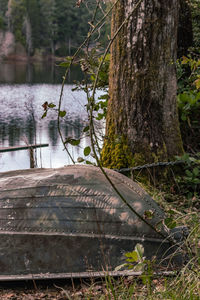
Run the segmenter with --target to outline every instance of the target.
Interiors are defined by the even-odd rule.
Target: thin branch
[[[76,57],[84,46],[88,43],[86,42],[89,41],[91,37],[98,29],[98,28],[107,17],[115,6],[120,0],[116,0],[109,10],[108,11],[95,26],[88,35],[87,37],[79,47],[71,59],[70,63],[66,70],[64,75],[63,78],[61,89],[58,106],[58,110],[57,123],[58,131],[62,142],[66,151],[73,163],[74,165],[75,163],[75,162],[67,148],[66,144],[64,140],[60,126],[60,113],[62,101],[63,93],[64,89],[64,85],[70,69]]]

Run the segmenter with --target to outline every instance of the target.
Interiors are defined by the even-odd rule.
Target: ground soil
[[[105,285],[101,279],[93,281],[87,279],[80,280],[62,279],[64,280],[33,281],[3,282],[0,283],[0,299],[5,300],[17,300],[21,299],[26,300],[32,300],[47,299],[51,300],[80,299],[87,299],[87,297],[92,296],[92,299],[97,298],[105,292],[106,293]]]

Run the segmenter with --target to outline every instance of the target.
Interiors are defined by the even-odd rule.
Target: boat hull
[[[114,271],[116,267],[125,262],[125,253],[133,250],[138,243],[144,246],[144,255],[148,260],[155,256],[160,265],[165,266],[170,263],[167,258],[174,250],[169,240],[165,239],[136,216],[119,198],[98,168],[85,166],[69,166],[61,169],[41,169],[10,172],[0,174],[0,280],[17,279],[78,277],[82,274],[93,274],[97,272]],[[110,170],[105,170],[113,182],[129,203],[138,213],[144,216],[145,212],[151,210],[153,216],[150,221],[153,226],[164,219],[164,214],[154,201],[134,182],[122,175]],[[170,262],[181,263],[177,257]],[[162,234],[167,235],[163,228]]]

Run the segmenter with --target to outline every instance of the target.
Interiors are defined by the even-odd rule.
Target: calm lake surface
[[[1,63],[0,68],[0,147],[15,146],[29,144],[49,143],[49,147],[45,148],[40,148],[35,151],[35,160],[38,167],[60,167],[72,163],[63,148],[57,129],[57,116],[55,111],[49,111],[46,118],[40,119],[44,112],[42,105],[45,101],[52,102],[57,105],[61,89],[61,84],[64,69],[51,64],[47,64],[37,63],[39,64],[11,63]],[[87,123],[87,113],[85,109],[86,99],[85,93],[81,91],[72,92],[73,85],[72,81],[81,79],[81,73],[79,69],[75,69],[70,73],[70,77],[64,89],[62,109],[67,111],[66,117],[62,119],[62,130],[64,137],[68,137],[79,138],[83,129]],[[0,171],[14,170],[19,169],[25,169],[30,167],[30,160],[28,150],[21,150],[12,152],[0,153]],[[83,149],[89,143],[88,138],[81,139],[80,147],[68,147],[75,161],[79,156],[83,156]]]

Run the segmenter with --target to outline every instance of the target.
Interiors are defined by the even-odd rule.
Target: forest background
[[[85,38],[89,29],[88,21],[91,19],[92,14],[96,1],[94,0],[89,1],[89,5],[83,3],[80,7],[76,7],[76,1],[72,0],[65,1],[59,0],[0,0],[0,57],[4,54],[1,52],[1,46],[4,44],[6,36],[6,32],[12,33],[13,35],[15,45],[9,50],[5,54],[9,54],[17,52],[25,53],[32,58],[36,53],[44,56],[47,54],[51,54],[59,56],[73,55],[76,48]],[[192,15],[193,46],[200,47],[200,2],[197,0],[184,1],[180,1],[189,3]],[[105,46],[107,40],[107,36],[110,32],[110,24],[108,20],[105,26],[101,28],[99,43],[100,42]],[[187,23],[182,31],[188,32]],[[106,9],[105,1],[102,1],[102,6]],[[186,15],[188,13],[183,4],[183,9]]]
[[[94,0],[90,1],[89,8],[82,4],[78,9],[74,0],[63,1],[61,0],[0,0],[0,57],[13,57],[14,54],[24,55],[30,57],[35,58],[39,57],[44,58],[48,55],[64,56],[69,55],[73,55],[76,49],[86,36],[89,29],[89,23],[96,1]],[[102,28],[100,42],[105,45],[107,35],[107,31],[109,31],[109,24],[108,24]],[[6,42],[6,33],[12,33],[12,36],[7,37],[7,39],[11,39],[13,42]],[[11,44],[7,46],[6,44]]]

